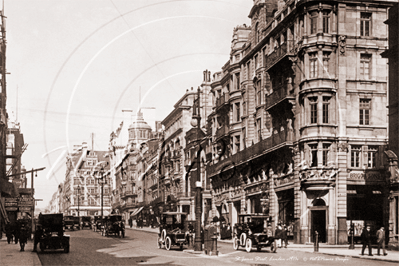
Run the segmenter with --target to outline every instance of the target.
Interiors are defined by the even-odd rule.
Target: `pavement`
[[[349,249],[349,245],[329,245],[322,243],[319,246],[319,251],[315,253],[313,244],[298,244],[288,243],[288,250],[295,250],[309,253],[331,255],[347,257],[360,258],[370,260],[383,261],[399,263],[399,251],[387,250],[388,256],[377,256],[377,250],[373,248],[373,256],[361,255],[361,245],[355,245],[355,249]],[[0,241],[0,264],[3,266],[15,266],[19,265],[28,266],[40,266],[42,265],[36,252],[31,252],[33,248],[33,241],[30,239],[25,247],[25,251],[21,253],[19,244],[8,244],[4,236]],[[134,230],[158,233],[160,229],[147,227],[141,228],[131,227],[126,227],[127,230]],[[217,240],[224,243],[232,243],[232,239],[228,240]],[[368,254],[368,249],[366,249],[365,254]],[[190,253],[190,250],[186,251]]]

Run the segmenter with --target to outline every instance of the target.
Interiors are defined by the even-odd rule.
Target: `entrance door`
[[[319,237],[319,243],[321,242],[325,243],[326,241],[326,210],[312,210],[311,213],[311,241],[314,242],[315,240],[315,233],[317,230]]]

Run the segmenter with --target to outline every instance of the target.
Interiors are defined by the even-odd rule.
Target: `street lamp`
[[[202,251],[201,230],[202,203],[202,193],[201,188],[202,188],[200,168],[200,156],[199,152],[201,148],[199,139],[200,135],[201,118],[200,113],[200,89],[198,86],[197,95],[197,99],[194,100],[193,109],[193,113],[191,123],[192,126],[197,128],[196,133],[196,137],[198,146],[197,159],[196,157],[197,170],[196,185],[195,208],[196,227],[195,232],[194,251]]]
[[[80,226],[80,185],[78,185],[77,190],[78,194],[77,192],[78,202],[78,219],[79,229],[81,229]]]
[[[98,174],[97,175],[97,179],[99,184],[101,184],[101,226],[103,226],[103,192],[104,180],[103,182],[104,176],[104,165],[108,164],[107,163],[107,162],[102,161],[96,164],[95,169],[96,170]]]

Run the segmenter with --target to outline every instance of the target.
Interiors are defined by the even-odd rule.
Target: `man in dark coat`
[[[382,247],[383,251],[383,255],[386,256],[387,254],[385,248],[385,232],[384,227],[381,227],[379,231],[378,229],[376,236],[377,236],[378,250],[377,256],[378,255],[380,255],[380,250]]]
[[[281,247],[282,230],[281,224],[278,224],[278,225],[275,231],[275,239],[278,247]]]
[[[38,224],[35,231],[34,236],[34,244],[32,252],[37,252],[37,245],[40,241],[41,237],[43,234],[43,230],[41,225],[39,224]]]
[[[287,248],[288,242],[287,237],[288,239],[287,234],[287,227],[284,223],[281,234],[282,244],[281,242],[282,248],[284,245],[284,248]]]
[[[22,223],[20,228],[19,235],[20,249],[21,247],[20,251],[24,251],[25,244],[27,244],[28,234],[27,228],[26,228],[24,223]]]
[[[367,225],[366,228],[366,230],[363,230],[362,235],[361,233],[362,245],[363,243],[361,255],[364,255],[364,251],[366,247],[367,246],[368,246],[369,252],[369,256],[374,256],[372,255],[371,238],[371,229],[369,225]]]
[[[13,242],[13,229],[11,223],[7,223],[5,226],[6,235],[8,244],[11,244],[9,243]]]
[[[20,226],[18,220],[17,222],[13,224],[13,232],[15,244],[18,244],[19,234],[20,236]]]

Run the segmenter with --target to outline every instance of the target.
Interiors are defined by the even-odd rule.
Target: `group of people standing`
[[[279,223],[275,231],[275,238],[277,241],[277,243],[278,247],[282,247],[287,248],[288,244],[288,238],[287,234],[288,230],[286,225],[281,223]]]
[[[5,226],[6,235],[7,239],[7,243],[10,244],[14,241],[16,245],[17,244],[20,243],[20,251],[24,251],[25,246],[29,237],[29,232],[27,226],[23,223],[18,223],[18,222],[13,224],[8,222]]]

